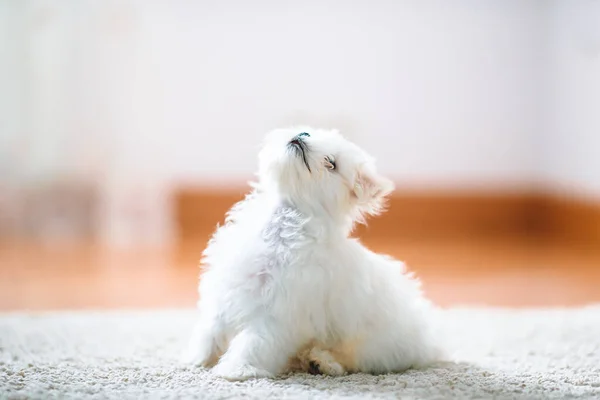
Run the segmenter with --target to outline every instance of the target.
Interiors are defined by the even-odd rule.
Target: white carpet
[[[375,376],[360,374],[338,378],[318,377],[302,374],[277,379],[232,383],[213,378],[210,373],[198,368],[182,367],[176,361],[187,338],[194,319],[193,311],[53,313],[47,314],[0,314],[0,398],[131,399],[166,398],[198,398],[219,399],[243,397],[253,399],[282,398],[301,399],[336,398],[382,398],[427,399],[461,398],[480,399],[494,398],[541,399],[600,398],[600,305],[572,310],[528,310],[524,311],[466,308],[449,310],[444,318],[452,344],[462,349],[459,355],[462,361],[421,371],[412,371],[402,374]]]

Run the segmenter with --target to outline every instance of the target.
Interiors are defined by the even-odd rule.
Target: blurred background
[[[0,0],[0,310],[32,309],[193,306],[197,298],[198,260],[207,239],[225,211],[248,190],[247,181],[253,179],[258,147],[266,131],[295,123],[337,129],[375,156],[380,170],[398,183],[387,213],[356,233],[371,247],[402,259],[423,278],[426,291],[439,305],[482,304],[505,306],[565,306],[600,301],[600,0],[456,0],[256,1]]]

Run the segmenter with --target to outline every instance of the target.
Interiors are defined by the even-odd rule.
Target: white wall
[[[406,0],[281,2],[273,0],[173,1],[132,0],[76,1],[0,1],[0,184],[5,195],[16,186],[33,187],[58,180],[95,181],[101,185],[102,206],[99,231],[106,240],[122,242],[136,235],[156,235],[147,240],[162,242],[169,236],[168,191],[175,184],[240,185],[251,179],[256,166],[257,147],[266,130],[296,122],[339,128],[378,158],[381,170],[397,180],[399,188],[446,187],[460,189],[517,190],[534,185],[580,191],[584,195],[600,197],[600,55],[600,2],[589,0],[550,1],[536,0]]]
[[[23,116],[26,106],[24,102],[24,81],[20,75],[21,69],[25,67],[26,62],[21,49],[23,41],[20,34],[22,22],[17,11],[16,2],[0,1],[0,178],[0,188],[8,176],[8,171],[13,168],[10,162],[14,159],[9,155],[17,150],[18,135],[23,134]]]
[[[117,180],[160,174],[165,180],[201,182],[244,182],[255,170],[256,147],[266,130],[298,121],[340,128],[378,157],[382,170],[396,178],[401,186],[512,187],[531,183],[534,171],[531,136],[539,123],[535,114],[537,101],[540,7],[538,1],[326,1],[282,2],[233,0],[217,2],[175,1],[21,2],[21,18],[25,20],[25,47],[30,57],[22,62],[20,76],[29,84],[28,107],[19,111],[27,116],[29,137],[35,138],[27,169],[31,176],[80,172]]]
[[[555,191],[600,200],[600,2],[589,0],[571,0],[567,1],[554,1],[548,17],[549,60],[547,64],[543,66],[547,71],[548,92],[547,92],[545,136],[540,144],[545,156],[542,168],[547,185]]]

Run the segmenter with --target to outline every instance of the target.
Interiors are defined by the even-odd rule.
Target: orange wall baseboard
[[[387,212],[376,218],[371,218],[367,226],[359,226],[354,234],[365,239],[383,237],[432,238],[458,238],[487,236],[492,237],[520,236],[538,239],[554,239],[585,244],[587,248],[600,249],[600,204],[585,202],[575,199],[566,199],[532,193],[519,194],[439,191],[420,192],[412,191],[398,191],[389,199]],[[183,241],[206,238],[214,231],[216,224],[222,222],[226,211],[247,192],[247,188],[213,190],[200,188],[186,187],[176,191],[175,205],[179,238]]]
[[[587,200],[572,198],[552,196],[548,196],[543,198],[540,206],[543,212],[545,227],[545,231],[558,241],[565,242],[569,242],[596,251],[600,253],[600,203]]]

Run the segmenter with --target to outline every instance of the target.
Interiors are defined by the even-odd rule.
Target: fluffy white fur
[[[199,319],[184,356],[186,360],[212,369],[215,375],[231,380],[273,376],[295,369],[333,375],[356,372],[383,373],[427,365],[440,357],[431,325],[432,307],[421,293],[419,282],[406,271],[404,264],[387,256],[374,253],[350,236],[354,223],[364,223],[367,216],[381,213],[387,195],[393,191],[393,183],[378,174],[372,157],[335,131],[299,127],[274,131],[268,135],[259,157],[258,183],[252,185],[254,190],[228,212],[225,225],[217,229],[204,252],[199,290]]]

